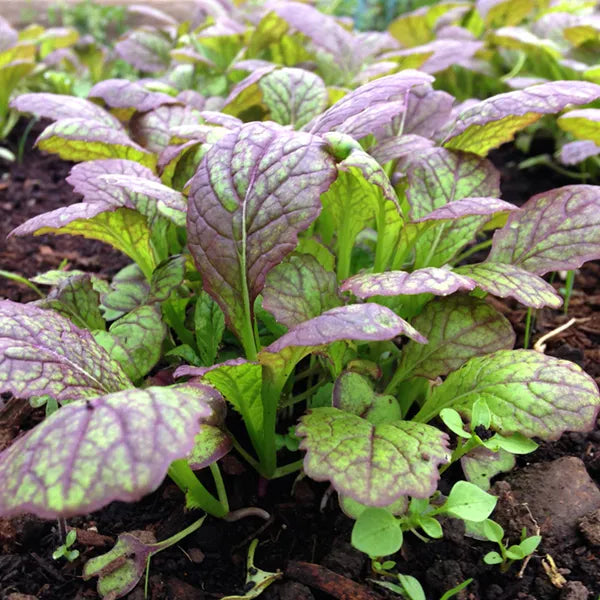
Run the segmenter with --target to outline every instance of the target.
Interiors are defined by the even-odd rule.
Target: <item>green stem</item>
[[[283,477],[287,475],[295,472],[302,469],[303,465],[303,459],[294,462],[280,467],[276,468],[271,478],[272,479]]]
[[[30,132],[33,127],[37,122],[39,120],[38,117],[34,117],[30,119],[21,136],[18,141],[17,154],[17,160],[18,164],[22,164],[26,142]]]
[[[419,265],[415,264],[415,267],[418,268],[428,267],[434,255],[441,240],[443,232],[445,231],[447,224],[445,223],[439,226],[438,225],[438,230],[436,236],[432,245],[431,246],[426,259],[423,264]]]
[[[528,349],[530,341],[532,326],[533,328],[534,314],[534,309],[530,307],[527,310],[523,345],[524,349]]]
[[[392,377],[392,378],[386,387],[384,391],[384,395],[393,395],[397,388],[400,383],[405,380],[412,370],[412,367],[407,367],[402,364],[400,364],[398,368]]]
[[[492,245],[492,238],[484,241],[480,243],[474,245],[466,250],[455,259],[453,260],[453,264],[458,264],[462,261],[476,253],[482,250],[486,249]]]
[[[230,511],[227,493],[221,473],[219,468],[218,463],[214,462],[215,463],[210,464],[210,468],[217,491],[218,497],[221,504],[228,514]]]
[[[386,265],[384,262],[386,221],[385,214],[385,199],[380,194],[377,218],[377,241],[373,273],[380,273],[385,271]]]
[[[262,396],[263,408],[263,441],[261,452],[260,460],[262,471],[266,478],[271,478],[277,469],[276,428],[277,410],[282,389],[287,377],[282,380],[273,381],[263,380]]]
[[[261,469],[259,462],[250,455],[237,440],[229,430],[225,431],[232,441],[233,446],[236,450],[242,457],[253,469],[262,474]]]
[[[564,305],[563,310],[565,315],[567,314],[571,297],[573,290],[575,278],[575,271],[570,269],[567,274],[565,285],[566,289],[564,299]]]
[[[229,510],[207,490],[198,479],[188,464],[185,459],[178,459],[171,464],[168,470],[168,475],[193,503],[213,516],[220,518],[224,517]]]
[[[439,475],[443,474],[446,470],[471,450],[479,445],[479,442],[476,437],[472,437],[464,444],[460,438],[458,441],[457,446],[452,453],[450,461],[446,464],[439,468]]]

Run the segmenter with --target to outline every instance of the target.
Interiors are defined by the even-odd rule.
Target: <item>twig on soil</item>
[[[275,519],[272,514],[269,519],[262,525],[258,529],[254,531],[248,536],[243,539],[243,540],[232,547],[231,550],[233,552],[246,545],[253,539],[257,537],[261,534],[274,523]]]
[[[530,560],[531,560],[532,554],[528,554],[524,559],[520,569],[516,576],[518,579],[522,579],[526,568]],[[540,535],[541,531],[537,521],[531,512],[527,503],[523,503],[523,505],[527,511],[529,515],[530,519],[531,519],[535,526],[535,535]]]
[[[538,352],[544,353],[546,349],[546,345],[545,342],[559,334],[570,327],[574,324],[580,322],[584,322],[590,319],[581,319],[571,318],[569,321],[545,334],[534,344],[533,349]]]
[[[272,517],[268,512],[263,509],[256,507],[248,507],[229,512],[223,519],[229,522],[233,522],[249,517],[257,517],[267,521]]]
[[[370,590],[366,587],[319,565],[305,562],[290,561],[285,571],[285,576],[309,586],[320,590],[339,600],[383,600],[380,595]]]

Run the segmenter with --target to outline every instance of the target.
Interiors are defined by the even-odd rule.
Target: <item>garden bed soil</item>
[[[544,537],[541,547],[526,565],[515,564],[506,572],[483,563],[482,556],[494,547],[464,536],[462,523],[449,519],[444,523],[445,539],[425,543],[408,533],[397,559],[397,570],[418,577],[432,600],[469,577],[474,580],[458,597],[463,600],[595,600],[600,593],[600,510],[600,461],[600,430],[584,434],[570,432],[554,443],[543,443],[535,453],[519,458],[517,469],[494,487],[500,498],[497,516],[508,532],[539,526]],[[263,593],[264,600],[360,600],[397,597],[370,582],[369,562],[349,545],[352,522],[340,512],[334,495],[319,509],[328,486],[290,476],[269,483],[261,498],[255,474],[232,455],[221,461],[232,508],[260,506],[272,515],[266,523],[254,517],[232,523],[209,518],[197,532],[152,558],[149,589],[151,599],[203,600],[244,593],[245,558],[251,539],[259,539],[255,565],[261,569],[284,572],[282,579]],[[198,518],[198,513],[184,513],[182,493],[167,481],[157,491],[135,504],[114,503],[90,516],[69,519],[68,526],[78,527],[78,546],[83,555],[73,563],[51,560],[52,551],[59,545],[55,523],[30,517],[0,520],[0,600],[63,600],[97,598],[94,581],[83,581],[80,574],[84,560],[108,549],[122,531],[151,530],[158,540],[166,538]],[[0,268],[28,276],[59,266],[66,259],[68,268],[90,270],[108,278],[128,261],[102,243],[66,236],[45,236],[3,240],[8,232],[31,216],[80,200],[64,180],[71,165],[51,156],[44,156],[28,147],[22,164],[0,163]],[[577,362],[600,382],[600,264],[590,263],[578,274],[568,314],[579,322],[549,341],[546,353]],[[521,204],[534,193],[570,182],[543,168],[522,172],[515,168],[521,156],[510,147],[504,147],[492,157],[503,173],[504,199]],[[42,414],[22,401],[5,397],[0,413],[0,449],[41,420]],[[19,283],[0,279],[0,296],[23,302],[37,299],[35,292]],[[568,320],[560,311],[539,311],[533,340]],[[494,301],[512,322],[522,343],[526,312],[515,303]],[[459,474],[455,467],[445,472],[440,488],[446,492]],[[547,573],[541,562],[548,553],[559,570]],[[128,598],[143,599],[143,589],[140,585]]]

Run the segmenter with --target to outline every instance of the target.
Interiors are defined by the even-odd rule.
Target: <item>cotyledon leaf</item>
[[[469,419],[473,404],[478,399],[484,399],[491,412],[491,428],[505,436],[517,432],[529,437],[538,437],[545,440],[555,440],[566,430],[584,431],[594,427],[600,405],[600,397],[597,386],[593,379],[574,363],[548,356],[532,350],[503,350],[487,356],[473,358],[459,370],[449,375],[445,382],[434,389],[432,394],[415,417],[417,421],[426,422],[437,415],[445,407],[453,408]]]
[[[296,429],[296,435],[302,438],[301,449],[307,450],[304,461],[304,471],[310,477],[318,481],[329,480],[337,491],[367,506],[387,506],[406,495],[423,498],[428,497],[435,491],[438,478],[438,465],[449,461],[448,439],[445,433],[436,428],[408,421],[373,424],[359,416],[331,407],[316,408],[303,417]]]
[[[600,86],[585,81],[554,81],[490,97],[467,109],[460,115],[445,142],[446,147],[475,153],[484,156],[491,150],[512,139],[517,131],[538,120],[545,114],[556,114],[569,105],[587,104],[600,97]]]
[[[288,327],[292,327],[319,315],[327,310],[342,305],[341,300],[337,293],[337,281],[334,273],[326,271],[313,256],[305,254],[291,256],[278,265],[268,274],[263,294],[263,308],[273,314],[278,322]]]
[[[426,335],[429,341],[426,345],[409,342],[403,352],[400,368],[406,375],[426,377],[431,379],[445,375],[457,369],[472,357],[491,353],[497,350],[513,348],[515,340],[515,335],[508,320],[484,301],[469,296],[452,296],[445,298],[440,298],[428,303],[420,314],[412,320],[412,325]]]
[[[90,398],[132,387],[132,384],[118,364],[113,361],[102,347],[95,342],[90,332],[76,327],[71,321],[55,312],[26,304],[20,304],[3,299],[0,304],[0,391],[8,391],[21,398],[47,394],[61,402]]]
[[[42,118],[57,120],[75,117],[98,122],[122,132],[123,128],[118,119],[96,104],[85,99],[67,95],[40,92],[23,94],[11,100],[11,107],[21,112],[33,114]]]
[[[156,156],[132,141],[125,132],[89,119],[77,118],[65,118],[55,122],[47,127],[37,139],[36,144],[40,149],[55,153],[64,159],[78,162],[96,159],[119,158],[133,160],[152,169],[156,166]]]
[[[144,389],[130,389],[72,403],[60,409],[0,454],[0,477],[3,483],[0,493],[0,514],[7,515],[31,512],[45,518],[65,517],[92,512],[114,500],[134,502],[158,487],[164,478],[172,461],[186,456],[192,450],[195,436],[201,428],[200,420],[210,414],[210,409],[203,399],[202,389],[198,388],[196,394],[182,393],[163,386]]]
[[[110,327],[108,332],[102,331],[96,332],[94,336],[97,343],[105,349],[113,360],[117,362],[131,380],[138,381],[148,373],[161,357],[161,348],[166,332],[166,327],[162,320],[161,310],[155,305],[147,305],[135,309],[114,322]]]
[[[247,324],[254,301],[263,287],[267,273],[296,247],[298,233],[308,227],[321,211],[320,195],[331,185],[336,175],[335,163],[321,140],[308,134],[290,131],[271,123],[249,123],[221,138],[205,155],[191,184],[187,224],[189,248],[202,276],[204,288],[220,305],[230,326],[238,335]]]
[[[586,262],[600,257],[600,187],[588,185],[569,185],[538,194],[529,199],[520,210],[509,216],[506,226],[495,232],[491,250],[486,262],[513,264],[535,274],[542,275],[550,271],[576,269]]]
[[[553,286],[538,276],[514,265],[488,262],[474,264],[458,267],[454,271],[471,279],[483,290],[501,298],[512,297],[524,305],[534,308],[541,308],[545,306],[556,308],[562,306],[562,299]]]

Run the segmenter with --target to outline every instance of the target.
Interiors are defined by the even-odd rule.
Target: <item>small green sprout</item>
[[[75,530],[71,529],[67,534],[65,539],[65,543],[61,545],[53,552],[52,557],[55,561],[56,560],[63,558],[70,562],[74,561],[79,557],[80,553],[77,549],[70,549],[73,544],[75,543],[77,534]]]
[[[485,563],[490,565],[499,564],[502,571],[507,571],[511,564],[515,561],[524,559],[535,551],[539,545],[542,539],[540,535],[527,536],[526,527],[522,530],[520,543],[512,546],[507,546],[503,540],[504,536],[504,529],[497,523],[488,518],[483,524],[483,533],[488,540],[498,544],[500,552],[492,551],[486,554],[483,559]]]

